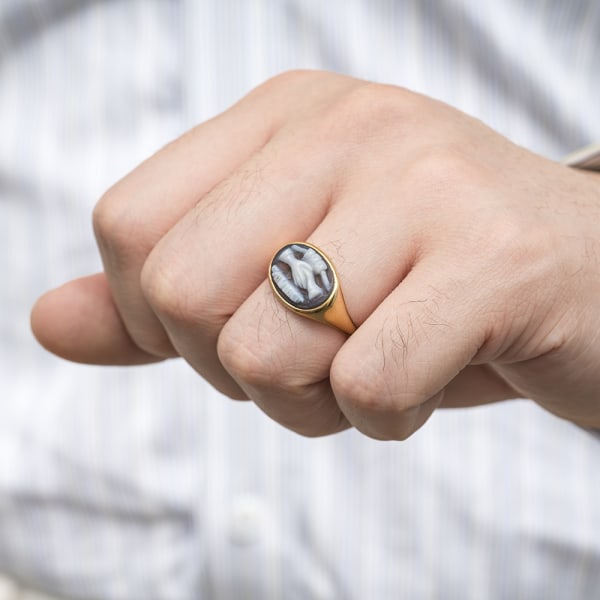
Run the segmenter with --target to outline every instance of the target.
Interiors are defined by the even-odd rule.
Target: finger
[[[462,371],[445,387],[441,408],[454,408],[475,406],[517,398],[522,396],[502,378],[499,376],[491,364],[468,366]]]
[[[384,439],[405,439],[420,426],[436,404],[442,401],[444,389],[473,359],[485,341],[487,322],[477,294],[477,281],[467,268],[451,268],[440,259],[432,259],[420,262],[382,303],[340,350],[333,361],[331,373],[331,384],[341,409],[352,424],[369,436]]]
[[[261,286],[240,308],[224,327],[218,341],[218,355],[228,372],[249,397],[271,418],[287,428],[303,435],[313,437],[335,433],[350,426],[337,404],[330,385],[329,376],[331,361],[347,337],[342,332],[291,313],[276,301],[269,286],[265,284]]]
[[[304,106],[315,100],[309,90],[318,89],[322,97],[329,97],[358,82],[346,78],[308,72],[297,72],[278,77],[266,83],[223,114],[201,125],[158,152],[110,190],[102,199],[95,210],[94,225],[107,276],[117,306],[130,336],[141,349],[158,356],[172,356],[176,353],[166,332],[148,304],[140,288],[140,275],[147,256],[159,240],[216,185],[261,147],[289,116],[301,114]]]
[[[130,337],[120,317],[104,274],[97,274],[72,281],[54,290],[48,292],[38,300],[32,310],[31,319],[32,330],[38,341],[47,349],[55,354],[71,361],[107,365],[130,365],[154,362],[160,359],[141,350]]]
[[[304,239],[322,219],[329,203],[331,174],[329,166],[314,153],[304,160],[302,186],[298,185],[295,172],[298,168],[297,158],[278,150],[289,146],[286,140],[274,140],[214,189],[162,239],[148,258],[142,273],[142,289],[152,309],[170,335],[176,349],[194,368],[219,389],[233,396],[238,388],[221,364],[217,351],[217,340],[223,326],[239,307],[265,279],[267,266],[275,248],[291,239]]]
[[[171,356],[176,354],[166,333],[141,294],[139,282],[141,269],[147,256],[160,238],[213,186],[244,158],[263,143],[270,130],[262,124],[247,134],[241,143],[228,144],[239,126],[238,110],[232,110],[206,123],[175,141],[146,161],[107,192],[94,211],[94,228],[105,269],[114,297],[129,333],[139,347],[159,356]]]
[[[329,379],[331,362],[348,337],[338,331],[289,312],[278,303],[267,284],[263,284],[235,313],[220,333],[218,349],[221,361],[240,386],[267,414],[287,427],[305,435],[321,435],[334,432],[348,424],[336,401]],[[351,318],[359,326],[391,291],[410,269],[417,255],[416,230],[409,223],[402,229],[389,227],[389,222],[400,221],[398,214],[404,210],[396,203],[386,202],[380,190],[369,182],[358,188],[353,181],[348,187],[337,190],[338,197],[324,219],[307,238],[325,252],[334,264]],[[264,279],[265,270],[258,275]]]

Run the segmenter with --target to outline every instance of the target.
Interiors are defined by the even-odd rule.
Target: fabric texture
[[[67,596],[96,600],[467,599],[589,600],[600,595],[600,529],[599,438],[551,415],[526,400],[467,410],[439,411],[422,430],[405,443],[380,443],[352,431],[321,439],[305,439],[281,428],[249,403],[234,403],[219,395],[180,360],[131,369],[86,367],[61,361],[38,348],[29,331],[28,313],[36,297],[48,288],[101,268],[90,224],[92,207],[105,189],[152,152],[193,125],[218,113],[265,79],[290,68],[320,68],[408,87],[445,101],[477,117],[521,145],[555,159],[600,139],[598,59],[600,55],[600,4],[592,0],[396,0],[252,0],[3,0],[0,7],[0,268],[4,281],[0,294],[0,569],[21,581]]]

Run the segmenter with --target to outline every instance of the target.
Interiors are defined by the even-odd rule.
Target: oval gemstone
[[[301,243],[293,243],[285,246],[279,250],[273,259],[270,266],[270,277],[276,292],[284,300],[296,308],[309,310],[318,307],[328,300],[334,289],[334,276],[333,271],[327,259],[314,247]]]

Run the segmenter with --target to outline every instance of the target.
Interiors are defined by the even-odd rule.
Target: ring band
[[[347,311],[336,272],[329,258],[319,249],[313,245],[305,242],[295,242],[284,246],[277,251],[271,260],[268,275],[271,286],[278,300],[287,308],[300,315],[332,326],[348,334],[353,333],[356,328]]]

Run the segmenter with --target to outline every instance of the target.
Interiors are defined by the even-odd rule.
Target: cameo
[[[298,243],[284,246],[273,258],[270,269],[271,280],[276,292],[288,303],[299,309],[313,309],[323,304],[332,294],[334,287],[334,276],[331,266],[322,254],[314,248],[306,244]]]

